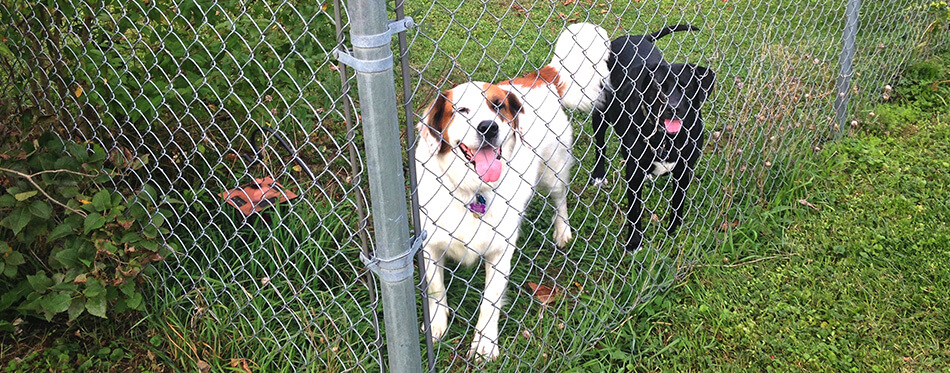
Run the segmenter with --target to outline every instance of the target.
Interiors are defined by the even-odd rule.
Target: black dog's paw
[[[679,216],[674,214],[670,219],[670,221],[667,227],[667,234],[670,236],[676,235],[675,234],[677,230],[682,224],[682,220]]]
[[[634,233],[627,243],[625,247],[626,251],[632,254],[636,253],[642,249],[642,235],[639,233]]]
[[[592,176],[590,180],[590,182],[591,186],[598,187],[603,187],[608,185],[609,184],[606,178],[604,177],[600,177]]]

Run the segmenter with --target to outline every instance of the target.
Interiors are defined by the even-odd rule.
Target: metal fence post
[[[355,69],[363,124],[364,142],[375,232],[376,248],[375,258],[363,258],[367,266],[379,276],[386,336],[389,370],[397,373],[422,372],[422,367],[415,297],[416,291],[413,275],[413,255],[418,246],[409,242],[405,179],[403,172],[393,69],[393,56],[390,45],[392,33],[399,30],[400,25],[389,23],[385,0],[353,0],[348,3],[351,27],[352,56],[338,51],[338,58]],[[409,18],[402,26],[412,25]]]
[[[853,61],[855,53],[856,36],[858,27],[859,15],[861,4],[861,0],[848,0],[845,17],[846,21],[842,39],[842,50],[839,59],[839,72],[836,87],[836,99],[834,105],[836,113],[836,119],[835,123],[838,127],[835,130],[836,136],[841,134],[846,129],[848,99],[850,95],[849,90],[850,83],[853,72]]]

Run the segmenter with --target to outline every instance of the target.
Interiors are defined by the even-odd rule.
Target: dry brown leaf
[[[532,282],[528,282],[529,289],[531,288],[533,296],[540,302],[544,305],[547,305],[553,302],[558,296],[559,290],[556,286],[552,287],[537,284]]]
[[[565,0],[563,3],[564,7],[565,6],[575,3],[576,0]]]
[[[247,359],[239,358],[232,358],[229,365],[235,368],[239,368],[243,371],[247,373],[253,373],[250,369],[248,364]]]
[[[202,360],[199,360],[196,365],[199,371],[199,372],[204,373],[209,372],[211,369],[211,365],[206,362]]]
[[[730,230],[738,226],[739,222],[737,221],[727,221],[723,223],[717,228],[720,232],[725,232]]]
[[[797,201],[801,204],[811,208],[817,211],[821,211],[819,210],[821,209],[811,203],[804,199],[800,199]]]
[[[524,8],[518,4],[515,4],[511,7],[523,15],[526,15],[527,12],[525,8]]]

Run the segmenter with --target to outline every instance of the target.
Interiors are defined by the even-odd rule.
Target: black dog
[[[684,197],[693,175],[693,169],[703,149],[704,133],[700,109],[714,85],[715,75],[711,69],[690,63],[682,64],[667,62],[654,44],[657,39],[674,32],[696,30],[692,25],[670,26],[648,35],[624,36],[613,41],[608,61],[609,81],[598,100],[593,115],[593,125],[597,150],[597,159],[591,181],[596,185],[604,184],[606,175],[604,150],[606,127],[610,123],[623,142],[621,148],[625,160],[626,198],[628,202],[627,218],[630,235],[625,247],[632,252],[638,250],[642,242],[643,228],[640,222],[643,208],[641,190],[646,179],[671,173],[676,183],[670,208],[671,214],[667,232],[672,235],[682,223],[685,209]]]

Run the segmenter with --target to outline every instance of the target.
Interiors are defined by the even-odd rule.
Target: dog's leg
[[[687,202],[685,196],[688,189],[694,176],[694,168],[701,155],[701,151],[704,141],[704,136],[700,133],[695,142],[687,142],[687,145],[680,151],[681,159],[672,172],[672,176],[676,181],[676,185],[670,205],[670,217],[667,231],[669,235],[673,235],[682,223],[686,213]]]
[[[571,241],[573,237],[569,221],[567,205],[567,194],[569,193],[568,182],[570,177],[571,161],[571,156],[568,152],[565,156],[568,161],[557,174],[558,179],[555,183],[550,194],[551,201],[554,205],[557,211],[554,221],[554,240],[558,248],[564,248],[567,243]]]
[[[625,172],[626,184],[625,193],[628,204],[627,217],[629,238],[626,244],[626,249],[631,252],[636,252],[641,248],[642,244],[643,228],[641,221],[643,208],[642,206],[641,193],[649,164],[642,164],[633,158],[635,154],[642,154],[643,149],[631,151],[625,166]],[[641,155],[639,158],[646,158]]]
[[[445,261],[444,256],[444,252],[426,247],[425,252],[426,263],[425,267],[425,277],[427,285],[427,295],[431,334],[434,341],[441,339],[448,327],[448,311],[445,288],[443,278],[443,270]],[[437,258],[432,257],[437,254]]]
[[[499,337],[499,321],[502,305],[502,299],[511,271],[511,261],[515,247],[507,242],[501,248],[488,249],[494,253],[485,257],[485,268],[486,278],[485,287],[479,309],[479,316],[476,325],[476,333],[471,346],[470,355],[480,359],[492,360],[498,357],[499,353],[498,341]]]
[[[669,224],[667,227],[667,233],[672,236],[682,223],[686,208],[685,195],[693,176],[692,167],[688,165],[686,161],[681,161],[673,168],[672,175],[676,183],[672,198],[670,202],[670,211]]]
[[[600,108],[594,107],[592,115],[592,121],[594,132],[596,155],[596,159],[594,169],[591,176],[591,184],[598,187],[607,185],[605,163],[606,163],[605,148],[605,140],[606,132],[609,126],[604,118],[604,114]]]

